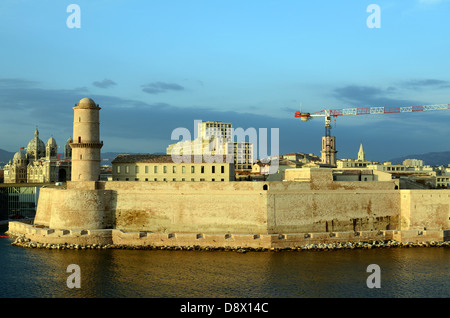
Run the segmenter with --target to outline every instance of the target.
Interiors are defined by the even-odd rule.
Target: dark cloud
[[[167,103],[154,103],[102,94],[92,94],[87,88],[67,89],[43,89],[25,80],[0,80],[0,149],[12,151],[25,144],[32,138],[37,124],[44,141],[53,133],[59,145],[63,145],[66,139],[72,135],[73,115],[73,107],[82,97],[90,97],[101,106],[101,138],[105,144],[101,151],[150,153],[157,152],[164,152],[168,145],[177,141],[170,138],[173,130],[180,127],[188,129],[194,138],[194,120],[231,122],[235,128],[267,129],[268,154],[272,154],[270,145],[271,137],[270,132],[271,128],[278,128],[280,140],[279,149],[281,153],[296,152],[312,153],[320,155],[321,139],[324,132],[324,118],[316,118],[307,122],[302,122],[290,114],[284,118],[277,118],[265,115],[221,110],[216,108],[184,107]],[[419,114],[398,114],[396,122],[387,119],[397,114],[382,115],[386,120],[378,121],[368,120],[364,127],[347,124],[362,118],[357,116],[349,116],[337,119],[337,126],[332,128],[332,134],[337,137],[338,158],[356,157],[359,147],[359,142],[363,142],[369,160],[387,160],[412,153],[422,153],[449,150],[442,145],[442,136],[449,135],[448,128],[449,112],[442,111]],[[411,103],[400,103],[394,97],[394,90],[362,86],[347,86],[332,91],[340,98],[363,104],[377,103],[387,98],[397,106],[406,106]],[[295,109],[286,109],[291,112]]]
[[[0,135],[7,138],[0,138],[0,148],[5,149],[15,149],[20,146],[24,146],[33,136],[36,126],[38,126],[41,134],[41,138],[45,143],[52,134],[55,138],[59,146],[64,145],[65,141],[72,135],[73,112],[69,110],[81,99],[89,95],[87,88],[65,89],[45,89],[39,87],[39,83],[21,79],[7,80],[9,79],[0,79]]]
[[[109,79],[104,79],[104,80],[100,82],[98,81],[93,82],[92,85],[93,85],[100,88],[108,88],[117,84],[113,81]]]
[[[402,86],[409,89],[417,89],[426,88],[443,89],[450,88],[450,82],[448,81],[441,80],[437,79],[425,79],[421,80],[414,80],[406,81],[402,83]]]
[[[396,107],[403,106],[411,106],[420,104],[424,104],[422,102],[415,100],[408,100],[394,97],[397,89],[391,86],[385,89],[376,87],[356,85],[350,85],[342,87],[336,88],[332,93],[333,96],[340,101],[347,103],[351,107],[380,106]]]
[[[184,90],[184,87],[178,84],[173,83],[155,82],[156,83],[151,83],[143,85],[142,86],[142,91],[143,91],[150,94],[156,94],[163,93],[167,91],[180,91]]]
[[[15,79],[7,78],[2,78],[4,79],[0,79],[0,87],[2,88],[6,88],[25,87],[30,87],[34,86],[39,83],[38,82],[29,80],[21,79],[13,78]]]

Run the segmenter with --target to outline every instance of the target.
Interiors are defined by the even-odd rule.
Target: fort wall
[[[269,182],[139,182],[127,181],[97,182],[68,182],[67,187],[42,188],[34,225],[28,225],[27,229],[11,224],[11,229],[42,242],[105,242],[136,245],[198,246],[289,247],[309,243],[355,241],[380,239],[411,240],[441,240],[448,236],[446,229],[450,229],[450,190],[396,190],[394,181],[374,182],[333,181],[324,173],[312,182],[306,178],[301,181]]]
[[[115,228],[127,231],[178,232],[183,233],[196,232],[215,233],[267,233],[267,215],[266,211],[267,195],[261,184],[238,182],[196,182],[192,183],[174,182],[151,182],[147,183],[137,182],[105,182],[100,185],[115,194],[112,203],[114,211]]]
[[[416,230],[441,230],[450,229],[450,190],[401,190],[401,229]]]

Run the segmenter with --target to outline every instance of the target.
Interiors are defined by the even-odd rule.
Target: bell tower
[[[100,177],[100,163],[101,161],[100,150],[104,144],[100,141],[99,122],[99,112],[101,108],[90,98],[83,98],[74,106],[73,139],[70,145],[72,149],[72,181],[98,181]]]
[[[331,135],[331,116],[326,116],[325,119],[325,136],[322,137],[322,141],[321,160],[322,163],[329,166],[335,167],[337,162],[336,154],[336,152],[337,154],[335,137]]]
[[[365,161],[365,153],[363,148],[363,144],[361,142],[360,147],[358,154],[358,161]]]
[[[321,161],[324,164],[335,167],[337,163],[336,152],[337,154],[335,138],[334,136],[323,136],[322,139]]]

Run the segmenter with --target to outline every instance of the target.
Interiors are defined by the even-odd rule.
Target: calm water
[[[9,245],[14,240],[0,237],[0,298],[53,298],[110,298],[114,297],[127,298],[213,298],[217,297],[260,298],[359,297],[369,298],[376,297],[419,297],[446,298],[450,296],[450,248],[410,248],[308,252],[249,252],[244,254],[232,252],[103,250],[54,250],[21,248]],[[69,264],[78,264],[81,269],[81,289],[69,289],[66,284],[67,276],[66,269]],[[368,264],[378,264],[381,269],[381,289],[369,289],[365,281],[371,273],[366,272]],[[1,227],[2,236],[7,227]]]

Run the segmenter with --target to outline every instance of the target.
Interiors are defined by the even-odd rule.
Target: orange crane
[[[327,143],[325,146],[326,150],[330,148],[330,138],[326,138],[331,136],[331,120],[332,116],[336,121],[336,118],[340,116],[355,115],[374,115],[394,113],[406,113],[424,111],[443,110],[450,109],[450,104],[437,104],[433,105],[412,106],[400,107],[369,107],[355,108],[333,109],[327,109],[323,110],[313,113],[303,113],[300,111],[295,112],[295,117],[299,118],[303,121],[307,121],[312,119],[314,117],[325,117],[325,138]],[[324,160],[324,163],[330,164],[329,160],[328,158]]]

